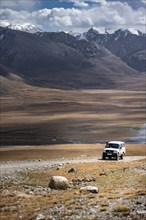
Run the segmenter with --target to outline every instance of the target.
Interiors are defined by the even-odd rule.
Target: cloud
[[[84,8],[85,7],[89,7],[91,3],[97,3],[102,4],[102,5],[107,3],[107,1],[105,0],[58,0],[61,2],[65,2],[74,3],[72,4],[76,7],[79,7]]]
[[[38,26],[48,31],[64,30],[65,31],[73,30],[74,31],[78,30],[80,31],[84,31],[92,26],[101,27],[114,28],[112,29],[134,27],[140,29],[145,29],[145,9],[141,7],[136,10],[129,6],[128,3],[117,1],[108,2],[104,0],[90,0],[90,2],[100,2],[104,3],[97,6],[99,7],[69,8],[57,8],[49,9],[45,8],[40,10],[32,11],[33,12],[23,10],[17,11],[13,9],[9,9],[3,8],[0,13],[2,20],[6,22],[12,22],[13,24],[22,23],[30,23]],[[79,1],[82,2],[84,1]]]
[[[146,5],[146,1],[145,0],[141,0],[139,1]]]
[[[74,3],[72,4],[76,7],[88,7],[89,6],[88,3],[87,3],[83,0],[60,0],[61,2],[65,2]]]
[[[0,4],[1,8],[7,8],[15,10],[30,10],[40,3],[40,1],[38,0],[1,0]]]

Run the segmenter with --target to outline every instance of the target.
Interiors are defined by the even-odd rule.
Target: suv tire
[[[119,158],[119,155],[117,154],[116,159],[118,162]]]
[[[122,153],[121,158],[123,161],[123,156],[124,156]]]
[[[102,157],[102,160],[105,160],[106,158],[106,156],[104,154]]]

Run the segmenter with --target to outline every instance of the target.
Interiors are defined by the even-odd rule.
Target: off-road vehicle
[[[114,159],[119,160],[119,158],[123,159],[124,154],[125,156],[126,150],[125,143],[121,141],[109,141],[111,142],[106,142],[106,145],[103,151],[102,155],[102,159],[105,160],[106,158],[110,159]]]

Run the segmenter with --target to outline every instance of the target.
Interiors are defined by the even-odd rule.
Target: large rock
[[[52,176],[50,182],[49,181],[49,186],[51,189],[60,190],[65,190],[70,187],[69,184],[68,180],[64,177],[62,176]]]
[[[80,192],[84,191],[94,193],[98,193],[98,188],[94,186],[84,186],[86,187],[81,187],[80,190]]]

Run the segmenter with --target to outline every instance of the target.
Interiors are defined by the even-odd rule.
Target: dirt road
[[[102,158],[100,157],[78,157],[74,158],[64,158],[52,160],[34,160],[16,161],[11,161],[1,162],[0,165],[1,176],[5,174],[12,175],[16,173],[17,172],[19,172],[27,170],[32,170],[43,169],[51,167],[56,166],[67,164],[71,164],[89,162],[95,162],[100,161],[106,162],[100,159]],[[125,156],[123,160],[116,161],[114,160],[107,160],[105,161],[109,161],[112,163],[119,163],[130,162],[146,158],[145,156]]]

